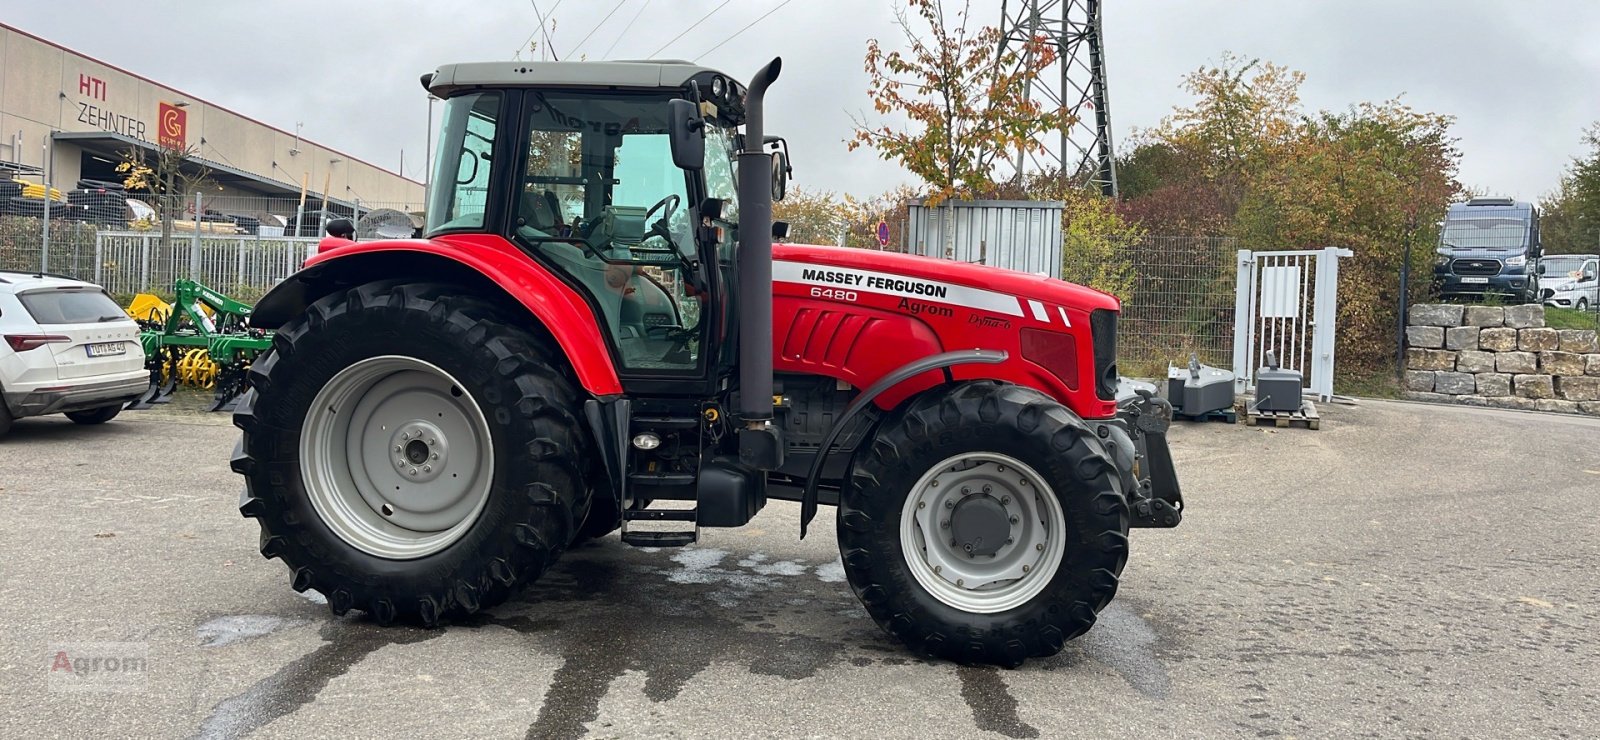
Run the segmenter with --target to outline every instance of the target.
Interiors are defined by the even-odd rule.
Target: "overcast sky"
[[[1530,200],[1549,191],[1570,159],[1581,152],[1580,131],[1600,117],[1600,2],[1511,0],[1279,2],[1236,0],[1106,0],[1103,20],[1115,136],[1153,125],[1188,97],[1178,88],[1182,75],[1231,51],[1284,64],[1308,74],[1302,97],[1310,108],[1343,109],[1355,102],[1399,96],[1420,109],[1456,115],[1465,184]],[[305,137],[394,169],[404,149],[407,174],[421,180],[427,105],[417,77],[443,62],[509,59],[539,26],[529,0],[245,3],[153,0],[132,3],[58,3],[0,0],[4,22],[287,130],[303,121]],[[799,184],[867,196],[913,178],[868,151],[846,152],[852,115],[868,108],[862,58],[867,38],[901,44],[888,0],[780,0],[539,0],[537,7],[557,20],[550,44],[565,59],[577,52],[591,59],[659,56],[695,59],[744,79],[774,54],[785,57],[783,76],[771,92],[769,129],[790,138]],[[975,18],[998,23],[1000,0],[973,0]],[[775,8],[775,12],[735,38],[729,36]],[[680,39],[671,40],[709,12],[710,17]]]

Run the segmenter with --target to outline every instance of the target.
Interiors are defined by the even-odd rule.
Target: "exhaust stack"
[[[744,145],[738,156],[739,234],[740,241],[738,266],[740,394],[739,412],[746,425],[740,435],[740,458],[745,464],[762,469],[773,469],[781,464],[782,443],[773,424],[772,247],[772,158],[764,149],[764,96],[768,87],[779,77],[781,58],[775,58],[757,72],[747,88]]]

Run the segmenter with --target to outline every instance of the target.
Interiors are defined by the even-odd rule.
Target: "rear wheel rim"
[[[991,452],[974,452],[953,456],[930,468],[914,485],[903,506],[900,527],[900,542],[910,573],[922,588],[943,604],[970,613],[996,613],[1018,608],[1044,592],[1059,570],[1066,550],[1065,518],[1061,503],[1041,475],[1031,467],[1009,456]],[[1002,531],[1005,541],[996,541]]]
[[[303,423],[300,441],[302,483],[313,508],[332,532],[349,546],[378,557],[399,560],[424,557],[448,547],[470,531],[484,509],[493,480],[493,445],[487,422],[477,403],[449,373],[430,363],[411,357],[390,355],[364,359],[337,372],[317,394]]]

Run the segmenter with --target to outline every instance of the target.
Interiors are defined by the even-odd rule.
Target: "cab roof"
[[[663,59],[655,60],[520,62],[479,62],[442,65],[430,75],[423,75],[422,84],[433,95],[443,98],[463,90],[481,87],[609,87],[621,89],[678,89],[684,87],[690,79],[703,74],[721,75],[732,82],[733,78],[719,71],[682,60]]]

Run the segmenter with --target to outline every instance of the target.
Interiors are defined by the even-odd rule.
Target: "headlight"
[[[1434,266],[1442,267],[1450,263],[1451,258],[1449,254],[1441,252],[1435,254]]]
[[[1504,262],[1504,264],[1509,267],[1520,267],[1525,265],[1527,261],[1525,254],[1508,258]]]

